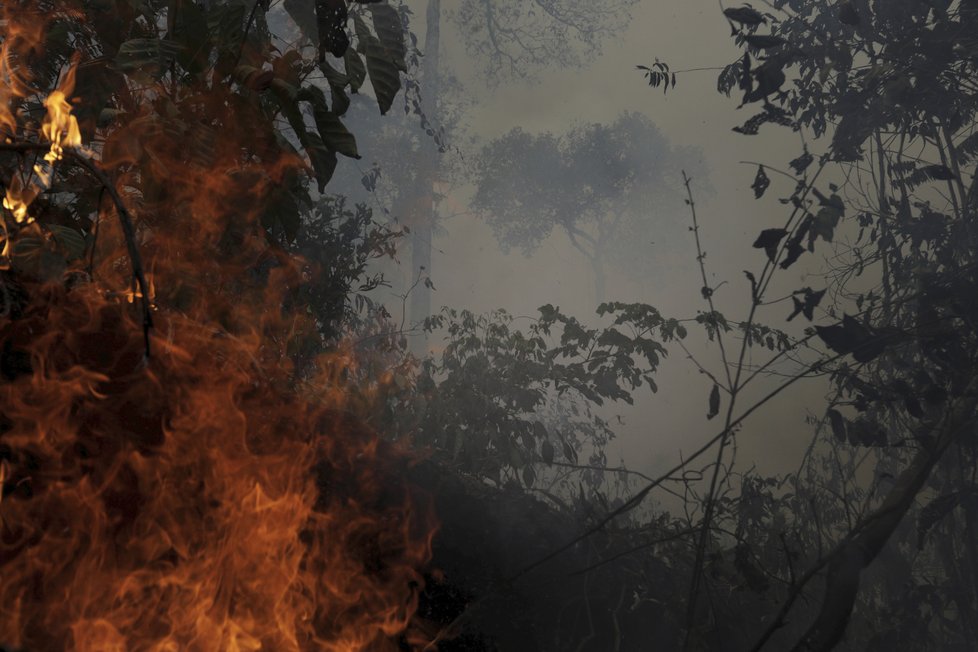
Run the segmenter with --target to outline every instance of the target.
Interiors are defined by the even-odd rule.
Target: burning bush
[[[322,185],[335,150],[304,125],[294,88],[311,69],[293,53],[274,57],[265,31],[235,3],[216,3],[208,11],[180,2],[158,16],[147,8],[106,13],[98,7],[59,2],[3,6],[0,117],[4,202],[0,334],[0,644],[30,650],[380,650],[418,643],[422,635],[413,621],[434,526],[428,500],[400,479],[409,456],[386,445],[352,416],[340,375],[355,362],[336,352],[317,361],[319,400],[300,400],[294,372],[296,348],[317,326],[307,313],[287,308],[309,271],[270,243],[264,227],[270,216],[292,221],[307,194],[304,172],[310,164]],[[339,83],[330,108],[313,99],[317,120],[340,130]],[[255,89],[234,76],[244,64],[271,71],[271,83]],[[201,42],[199,21],[221,28]],[[292,131],[283,135],[274,125],[286,113]],[[38,97],[42,97],[45,120],[37,130]]]

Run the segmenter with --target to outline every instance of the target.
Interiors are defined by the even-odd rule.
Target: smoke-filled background
[[[738,58],[728,22],[714,2],[610,2],[602,2],[591,17],[586,3],[572,3],[571,17],[595,29],[586,42],[574,28],[555,39],[533,25],[555,25],[548,16],[521,16],[524,31],[494,51],[485,16],[512,13],[506,3],[443,3],[439,16],[438,103],[428,106],[431,124],[396,103],[389,116],[378,116],[371,106],[350,115],[350,127],[361,139],[361,161],[342,160],[330,191],[351,196],[396,221],[411,223],[411,208],[399,199],[397,185],[417,182],[411,171],[422,161],[426,127],[440,131],[431,260],[424,274],[412,262],[412,239],[401,242],[397,265],[383,270],[395,287],[373,294],[396,316],[417,325],[404,293],[429,293],[432,314],[445,306],[482,313],[500,308],[523,318],[524,328],[543,304],[552,304],[592,326],[601,324],[594,311],[602,301],[645,302],[669,316],[686,320],[707,309],[681,173],[692,176],[705,261],[719,309],[735,320],[746,317],[751,289],[742,272],[764,263],[752,243],[761,229],[780,224],[786,214],[774,193],[758,202],[750,189],[758,161],[786,167],[802,140],[772,126],[748,137],[731,130],[750,116],[738,108],[739,100],[717,92],[717,79],[723,67]],[[608,461],[647,473],[660,472],[715,434],[716,426],[705,418],[711,382],[681,350],[666,360],[658,375],[659,392],[635,391],[635,404],[613,403],[601,409],[618,437],[607,447]],[[825,390],[817,381],[790,390],[751,421],[739,439],[741,462],[767,473],[785,470],[809,444],[811,431],[805,424],[807,402]],[[590,224],[619,222],[606,250],[602,297],[596,292],[594,268],[560,223],[576,211],[604,212]],[[628,148],[626,164],[648,189],[627,191],[624,201],[584,206],[589,199],[573,190],[593,183],[614,186],[609,153]],[[612,128],[618,121],[622,139],[594,152],[580,146],[564,156],[575,163],[562,167],[540,140],[556,141],[591,127]],[[639,67],[661,60],[679,72],[676,89],[650,88]],[[423,54],[430,19],[425,2],[408,2],[411,29]],[[691,353],[714,373],[723,373],[715,343],[691,339]],[[424,58],[417,64],[422,102],[430,101]],[[805,279],[804,264],[783,275],[786,289]],[[493,212],[508,212],[510,230],[493,231]],[[495,143],[496,168],[486,175],[479,166]],[[546,214],[547,231],[513,224],[534,221],[534,214]],[[378,170],[374,192],[365,192],[360,177]],[[435,332],[418,347],[438,351],[441,337]],[[793,185],[775,177],[775,189],[787,197]],[[776,319],[787,315],[790,304],[781,303],[769,313]],[[533,150],[512,147],[514,129]],[[515,157],[525,166],[508,177],[499,171],[512,168]],[[526,53],[545,41],[545,51]],[[465,45],[475,39],[482,51]]]

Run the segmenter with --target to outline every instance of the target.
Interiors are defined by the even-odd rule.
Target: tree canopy
[[[484,146],[476,162],[476,190],[471,205],[490,226],[504,249],[517,248],[529,256],[555,231],[563,233],[593,268],[599,303],[605,299],[605,269],[609,267],[639,275],[679,262],[662,244],[682,238],[686,228],[678,214],[683,205],[681,169],[698,176],[700,190],[708,187],[700,153],[689,148],[674,147],[648,117],[638,113],[623,113],[611,124],[592,123],[580,125],[561,135],[546,132],[534,135],[517,128]]]

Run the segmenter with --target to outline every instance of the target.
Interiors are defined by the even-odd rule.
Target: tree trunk
[[[600,304],[606,301],[606,277],[604,261],[601,256],[596,256],[591,258],[591,264],[594,277],[595,293],[595,300],[596,304]]]
[[[422,139],[415,200],[412,204],[410,217],[412,258],[410,284],[421,278],[410,293],[410,317],[412,324],[417,325],[431,315],[431,289],[425,281],[432,277],[432,233],[435,220],[434,203],[434,184],[438,169],[438,147],[432,138]],[[439,91],[440,0],[429,0],[427,11],[422,94],[422,111],[429,124],[434,125]],[[427,338],[423,335],[412,339],[412,352],[421,355],[427,353]]]

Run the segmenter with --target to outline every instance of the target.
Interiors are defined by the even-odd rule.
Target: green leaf
[[[204,71],[207,66],[212,45],[211,39],[205,14],[194,2],[181,2],[176,13],[176,18],[171,35],[174,41],[180,45],[181,49],[177,56],[177,62],[187,71],[195,75]]]
[[[838,442],[845,443],[847,439],[846,422],[841,413],[833,408],[830,408],[827,413],[833,433],[833,435]]]
[[[350,90],[355,93],[358,92],[364,81],[366,80],[367,72],[364,61],[357,52],[353,48],[349,48],[344,57],[346,72],[349,82]]]
[[[552,464],[554,459],[555,451],[553,444],[549,440],[545,440],[542,445],[541,450],[542,459],[548,464]]]
[[[395,98],[401,87],[399,68],[394,61],[394,57],[369,30],[366,24],[359,16],[355,16],[356,33],[360,42],[360,49],[365,54],[367,71],[378,102],[381,114],[386,114],[391,107]]]
[[[51,232],[57,242],[64,250],[68,261],[74,260],[83,257],[87,247],[84,235],[76,229],[58,224],[50,224],[46,226]]]
[[[278,101],[283,114],[286,118],[309,157],[318,186],[319,192],[323,192],[337,165],[336,152],[326,147],[320,136],[307,130],[301,113],[293,97],[290,97],[288,89],[283,89],[282,86],[289,86],[277,78],[272,84],[271,88]]]
[[[922,550],[925,544],[926,536],[931,529],[943,518],[948,514],[960,503],[960,492],[955,492],[937,497],[922,508],[918,518],[917,528],[918,544],[918,550]]]
[[[734,8],[728,8],[723,10],[724,15],[730,20],[749,26],[755,26],[766,22],[765,18],[756,10],[748,6]]]
[[[751,187],[754,190],[755,198],[761,198],[764,194],[770,184],[770,179],[766,174],[763,165],[759,165],[755,178]]]
[[[337,164],[337,160],[335,152],[326,147],[319,136],[315,134],[307,132],[304,145],[306,151],[310,158],[315,174],[320,192],[324,191],[335,170]]]
[[[227,2],[229,3],[213,6],[206,14],[207,27],[216,46],[224,53],[237,53],[241,46],[244,36],[244,23],[246,12],[246,6],[240,2]]]
[[[315,45],[319,40],[315,9],[315,4],[313,0],[284,0],[284,7],[286,11],[299,28],[304,38]]]
[[[710,393],[709,400],[707,419],[711,419],[718,415],[720,406],[720,390],[718,385],[715,383]]]
[[[169,64],[182,50],[181,45],[175,41],[159,39],[138,38],[124,42],[120,47],[115,58],[115,64],[118,69],[130,75],[147,76],[153,78],[159,78]]]
[[[294,196],[286,190],[280,189],[269,198],[267,209],[262,213],[262,224],[268,229],[272,229],[277,226],[281,228],[286,240],[293,242],[301,224],[301,219],[298,204]]]
[[[380,43],[391,56],[394,63],[400,71],[407,73],[407,68],[405,60],[407,52],[405,41],[405,32],[398,10],[386,3],[371,4],[369,10],[372,16],[374,28]]]
[[[753,248],[763,248],[770,261],[774,261],[777,255],[781,240],[788,234],[787,230],[779,228],[775,229],[767,229],[761,232],[753,244]]]
[[[326,147],[336,152],[352,158],[360,158],[357,148],[356,139],[346,128],[337,115],[328,110],[325,97],[319,88],[312,86],[301,89],[296,99],[309,102],[313,108],[313,116],[321,138]]]
[[[315,7],[319,40],[319,59],[323,62],[325,52],[329,52],[336,57],[343,57],[349,45],[349,39],[346,32],[346,26],[348,15],[348,11],[345,0],[316,0]]]

